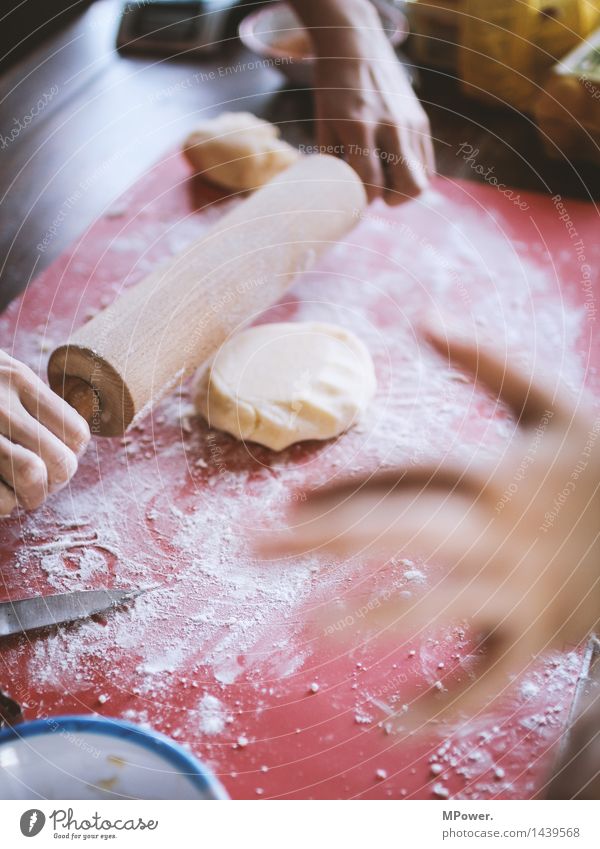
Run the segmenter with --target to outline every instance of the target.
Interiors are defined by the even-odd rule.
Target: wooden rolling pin
[[[53,351],[48,366],[49,385],[83,415],[95,435],[110,436],[122,434],[130,423],[191,372],[211,358],[227,337],[282,296],[297,272],[307,268],[315,257],[350,229],[367,202],[359,176],[344,162],[329,156],[304,157],[224,216],[206,235],[119,297],[116,301],[75,332],[69,342]]]

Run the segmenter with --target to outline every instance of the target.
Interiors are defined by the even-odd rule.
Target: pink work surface
[[[417,695],[441,681],[440,701],[453,677],[473,673],[468,631],[455,622],[435,631],[379,633],[367,611],[390,593],[403,605],[441,579],[444,564],[425,564],[404,550],[392,558],[337,560],[315,554],[294,560],[266,562],[254,557],[247,535],[281,526],[287,510],[311,488],[344,474],[480,452],[496,458],[504,452],[516,427],[507,412],[426,347],[416,331],[423,319],[460,323],[479,340],[493,343],[501,354],[540,369],[578,394],[598,395],[598,347],[594,337],[598,280],[585,266],[600,267],[595,207],[566,201],[571,224],[549,197],[522,195],[523,209],[495,188],[438,179],[427,194],[396,209],[373,205],[343,242],[332,246],[315,269],[300,274],[287,299],[258,320],[331,320],[355,331],[372,352],[378,376],[377,398],[360,424],[336,440],[300,444],[278,454],[212,430],[192,413],[189,385],[178,387],[122,439],[93,441],[72,484],[32,514],[21,512],[0,524],[2,600],[94,587],[151,587],[129,607],[69,627],[4,640],[0,652],[0,686],[24,705],[26,717],[95,712],[151,726],[171,736],[211,765],[233,798],[445,798],[527,798],[544,791],[582,662],[576,647],[534,661],[485,712],[431,725],[417,735],[403,727]],[[236,202],[189,178],[184,162],[172,155],[143,177],[0,317],[1,344],[44,375],[49,350],[69,337],[70,331],[167,257],[182,249]]]

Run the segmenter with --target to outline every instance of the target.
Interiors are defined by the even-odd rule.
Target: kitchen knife
[[[563,734],[557,760],[545,795],[545,799],[597,799],[600,792],[600,774],[598,767],[600,720],[600,638],[593,634],[588,640],[584,654],[582,667],[575,691],[566,729]]]
[[[0,603],[0,637],[86,618],[114,607],[137,596],[142,591],[132,590],[91,590],[44,596],[39,596],[26,599]]]

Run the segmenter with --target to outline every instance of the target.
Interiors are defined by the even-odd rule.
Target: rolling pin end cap
[[[87,422],[93,436],[113,436],[122,435],[134,417],[134,406],[130,393],[121,378],[108,362],[100,360],[93,351],[70,343],[55,350],[51,356],[48,366],[48,377],[51,388],[71,405]]]
[[[91,430],[93,423],[94,417],[99,415],[100,409],[100,404],[98,395],[90,384],[79,378],[66,377],[64,385],[64,400],[78,412],[87,422]]]

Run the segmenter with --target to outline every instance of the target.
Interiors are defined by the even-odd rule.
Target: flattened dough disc
[[[322,440],[337,436],[355,423],[372,399],[377,385],[373,365],[368,349],[353,333],[337,325],[315,322],[266,324],[250,328],[231,338],[221,348],[211,366],[197,377],[194,394],[197,409],[212,426],[223,430],[242,440],[257,442],[275,450],[281,450],[296,442],[312,439]]]

